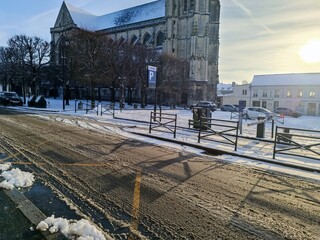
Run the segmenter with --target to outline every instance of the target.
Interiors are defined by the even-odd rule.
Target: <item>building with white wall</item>
[[[287,107],[300,112],[306,115],[320,116],[320,73],[302,73],[300,74],[283,74],[261,75],[255,75],[251,84],[239,85],[234,86],[233,94],[223,97],[223,104],[238,104],[239,100],[245,100],[248,106],[260,106],[268,109],[272,111],[278,107]]]

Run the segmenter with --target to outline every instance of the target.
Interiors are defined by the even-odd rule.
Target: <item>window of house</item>
[[[273,104],[274,109],[279,107],[279,101],[274,101],[274,106]]]
[[[263,108],[267,108],[267,102],[266,101],[262,101],[262,106]]]
[[[263,96],[261,97],[267,97],[267,90],[263,90]]]
[[[253,101],[252,104],[253,107],[260,107],[260,101]]]
[[[243,89],[242,91],[242,95],[247,95],[247,89]]]
[[[258,97],[258,90],[253,90],[253,97]]]
[[[314,98],[316,96],[316,92],[313,90],[312,89],[309,93],[309,97],[312,98]]]
[[[276,98],[280,97],[280,90],[278,89],[276,89],[274,95],[274,97],[278,97]]]
[[[287,92],[286,97],[291,98],[292,96],[292,90],[287,90]]]
[[[299,98],[303,97],[303,90],[299,89],[297,92],[297,97]]]
[[[308,103],[307,108],[307,114],[313,116],[317,115],[316,114],[316,103]]]

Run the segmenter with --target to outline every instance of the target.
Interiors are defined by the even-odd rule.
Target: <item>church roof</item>
[[[255,75],[252,82],[252,86],[271,86],[269,85],[275,86],[273,85],[282,86],[287,86],[292,85],[290,86],[299,85],[320,85],[320,73],[292,73],[290,74],[281,74],[259,75]]]
[[[85,28],[89,30],[99,30],[111,28],[149,20],[165,17],[165,0],[158,0],[149,3],[130,8],[107,14],[100,16],[95,15],[66,3],[66,5],[74,23],[81,28]]]

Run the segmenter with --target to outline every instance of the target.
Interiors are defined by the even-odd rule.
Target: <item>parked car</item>
[[[258,107],[248,107],[243,110],[244,114],[245,117],[249,119],[255,119],[259,116],[263,116],[268,119],[271,119],[275,114],[267,109],[266,108]]]
[[[296,117],[302,116],[302,114],[289,108],[286,108],[281,107],[274,109],[274,113],[283,115],[287,116]]]
[[[193,107],[197,107],[208,108],[212,111],[216,111],[217,109],[217,105],[212,102],[208,101],[200,101],[202,102],[198,102],[197,104],[191,106],[191,110]]]
[[[0,103],[4,105],[16,105],[21,106],[23,105],[23,101],[22,100],[18,95],[16,92],[11,92],[3,91],[5,92],[0,92]]]
[[[236,106],[230,104],[226,104],[224,105],[223,105],[220,107],[221,111],[236,112],[240,111],[239,110]]]

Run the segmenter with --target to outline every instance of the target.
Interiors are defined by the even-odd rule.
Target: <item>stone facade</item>
[[[190,70],[189,77],[190,85],[188,100],[188,104],[192,104],[201,100],[206,100],[215,101],[217,89],[217,85],[219,81],[218,68],[219,46],[219,32],[220,4],[219,0],[160,0],[102,16],[96,16],[65,3],[62,4],[61,8],[54,27],[50,29],[53,46],[58,46],[63,32],[76,28],[83,28],[94,31],[101,31],[106,33],[112,38],[116,40],[122,39],[133,44],[141,43],[160,50],[164,52],[189,61],[190,65]],[[57,47],[54,56],[59,56],[59,48]],[[55,62],[58,64],[59,60],[55,58]],[[101,24],[104,20],[106,24]]]

